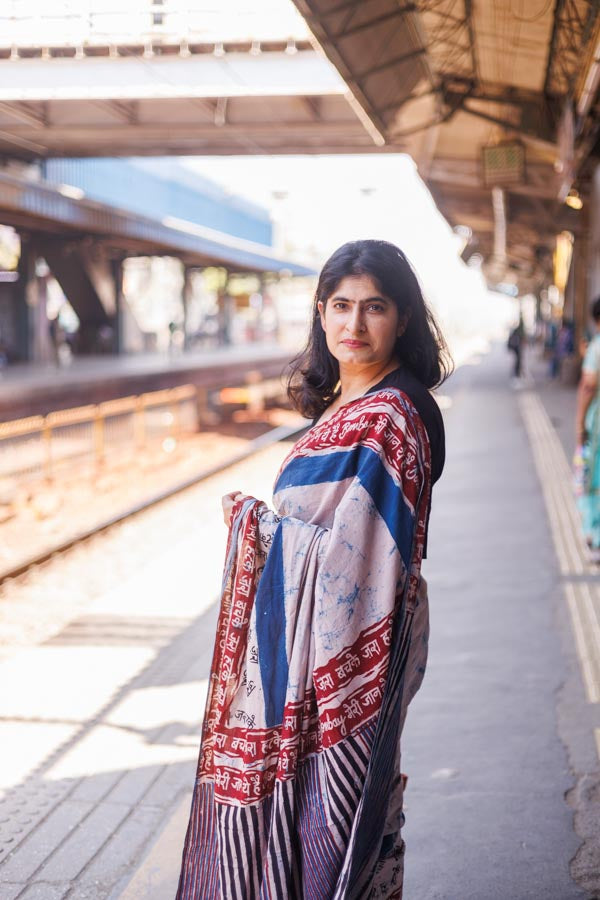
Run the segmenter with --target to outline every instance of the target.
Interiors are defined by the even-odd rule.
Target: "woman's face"
[[[344,368],[359,368],[375,365],[385,366],[393,357],[396,339],[406,328],[407,316],[401,316],[394,301],[382,295],[371,277],[365,274],[342,278],[333,294],[324,303],[319,300],[318,307],[329,350]]]

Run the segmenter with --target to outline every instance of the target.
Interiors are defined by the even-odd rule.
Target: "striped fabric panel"
[[[374,742],[360,807],[355,820],[354,831],[355,839],[335,895],[334,900],[363,900],[370,896],[373,874],[380,853],[385,822],[385,813],[389,800],[389,775],[393,770],[399,742],[403,685],[410,640],[412,617],[410,612],[402,619],[402,631],[394,643],[395,649],[392,655],[385,694],[377,724]]]
[[[298,805],[298,831],[300,839],[304,894],[307,900],[319,900],[332,895],[343,859],[345,844],[336,828],[330,825],[326,811],[327,796],[323,788],[322,759],[317,755],[308,760],[300,769],[298,779],[299,794],[301,799]]]
[[[191,812],[184,847],[183,862],[176,900],[220,900],[221,896],[218,861],[218,845],[213,787],[209,784],[197,784],[194,793]]]

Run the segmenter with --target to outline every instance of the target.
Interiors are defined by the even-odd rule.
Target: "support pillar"
[[[111,261],[112,276],[114,283],[114,309],[112,317],[113,337],[113,343],[112,352],[118,355],[122,354],[124,350],[124,307],[125,301],[123,293],[123,259],[117,258]]]
[[[21,236],[21,252],[18,265],[18,279],[16,283],[15,297],[16,301],[15,318],[16,350],[19,361],[28,362],[34,359],[33,312],[35,304],[35,270],[36,254],[34,245],[28,236]]]
[[[193,282],[192,278],[193,268],[184,264],[184,278],[182,290],[182,296],[183,318],[182,326],[183,330],[183,350],[188,350],[188,325],[189,307],[193,291]]]
[[[573,273],[573,306],[572,315],[574,323],[574,341],[576,354],[586,333],[586,326],[588,321],[590,301],[588,284],[589,278],[589,242],[586,235],[575,239],[572,265]]]
[[[219,288],[218,295],[219,323],[219,343],[226,346],[231,344],[232,339],[231,335],[233,312],[233,298],[229,295],[228,290],[229,272],[225,269],[225,273],[223,283]]]
[[[27,294],[30,317],[30,327],[32,346],[31,359],[35,362],[44,364],[58,361],[58,322],[52,322],[54,338],[51,334],[51,324],[48,319],[47,308],[49,269],[42,259],[38,259],[34,261],[35,267],[35,277],[30,283]]]

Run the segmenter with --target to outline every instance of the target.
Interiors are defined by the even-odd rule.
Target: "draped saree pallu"
[[[232,511],[221,605],[198,768],[177,896],[178,900],[221,900],[401,898],[403,869],[402,810],[399,741],[406,708],[421,682],[427,655],[427,598],[420,572],[427,523],[430,482],[430,451],[425,428],[407,396],[387,388],[353,401],[299,439],[277,476],[274,494],[276,514],[254,498],[241,497]]]

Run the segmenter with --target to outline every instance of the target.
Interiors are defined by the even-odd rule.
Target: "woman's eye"
[[[371,304],[369,307],[370,310],[377,312],[382,312],[384,311],[384,307],[380,304]]]

